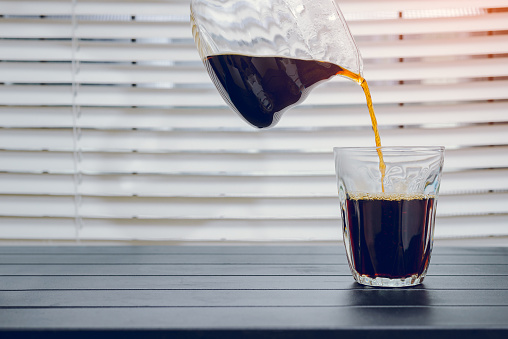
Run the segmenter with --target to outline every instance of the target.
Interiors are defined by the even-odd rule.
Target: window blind
[[[315,89],[303,104],[286,113],[276,128],[259,131],[248,126],[226,106],[211,82],[192,42],[188,0],[157,0],[101,1],[97,0],[0,1],[0,240],[72,241],[325,241],[341,239],[340,214],[334,174],[333,146],[372,146],[374,141],[363,92],[357,84],[339,77]],[[447,148],[436,222],[435,238],[508,236],[508,2],[504,0],[391,0],[343,0],[339,2],[364,59],[364,77],[369,81],[383,145],[443,145]]]

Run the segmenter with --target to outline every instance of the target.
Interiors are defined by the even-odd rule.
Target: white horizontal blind
[[[303,105],[286,113],[276,128],[260,131],[250,128],[227,107],[209,80],[191,38],[188,0],[116,1],[84,0],[26,1],[0,1],[0,239],[49,240],[99,240],[240,241],[335,240],[340,238],[340,219],[332,153],[333,146],[371,146],[375,143],[361,87],[337,77],[313,91]],[[340,4],[365,60],[364,74],[370,85],[383,145],[445,145],[447,150],[436,224],[436,238],[508,235],[508,1],[504,0],[340,0]]]

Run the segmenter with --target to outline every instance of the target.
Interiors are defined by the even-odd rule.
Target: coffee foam
[[[351,200],[386,200],[390,201],[409,200],[422,200],[434,198],[436,196],[432,194],[414,193],[376,193],[354,192],[347,192],[347,198]]]

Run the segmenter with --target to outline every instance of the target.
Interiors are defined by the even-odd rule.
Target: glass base
[[[360,284],[369,286],[380,287],[407,287],[414,286],[418,285],[422,283],[425,277],[425,273],[418,275],[413,275],[408,277],[402,278],[395,278],[375,277],[371,277],[363,275],[359,275],[358,273],[353,271],[353,276],[356,281]]]

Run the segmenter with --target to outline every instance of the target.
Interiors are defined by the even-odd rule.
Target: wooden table
[[[428,275],[423,285],[411,288],[387,289],[364,287],[355,283],[350,274],[342,244],[334,246],[297,246],[193,247],[189,246],[31,247],[0,247],[0,338],[46,337],[69,338],[230,338],[338,338],[374,336],[381,338],[405,337],[410,338],[508,338],[508,248],[435,248]]]

